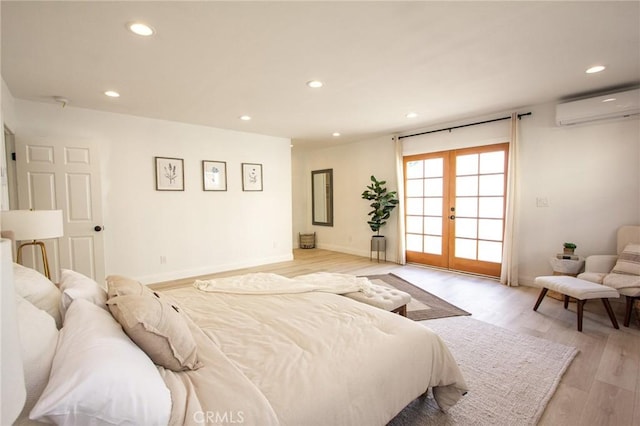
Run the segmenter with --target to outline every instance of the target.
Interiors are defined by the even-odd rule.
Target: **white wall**
[[[519,224],[520,278],[524,284],[530,284],[537,275],[552,273],[548,258],[561,251],[562,242],[574,242],[577,246],[576,254],[583,256],[602,253],[616,253],[615,232],[621,225],[640,225],[640,122],[639,118],[561,127],[555,126],[555,104],[545,104],[532,108],[533,116],[522,119],[521,136],[521,180]],[[536,198],[547,198],[550,207],[536,207]]]
[[[4,139],[4,130],[0,135],[0,210],[5,210],[9,209],[10,201],[8,183],[8,176],[13,174],[15,170],[11,161],[6,156],[6,146],[13,143]],[[0,122],[11,131],[15,122],[15,100],[9,90],[4,80],[1,80],[1,85],[0,90],[1,94],[0,101],[1,108],[0,115]]]
[[[367,223],[370,202],[361,198],[361,194],[371,182],[369,176],[374,175],[378,180],[387,180],[387,186],[390,191],[397,190],[394,143],[391,136],[320,150],[294,153],[294,193],[296,197],[304,197],[304,200],[294,198],[294,225],[294,240],[300,232],[316,232],[316,247],[369,257],[370,241],[373,234]],[[333,169],[334,203],[334,227],[312,226],[311,209],[311,170]],[[395,210],[387,224],[381,230],[381,235],[387,236],[387,260],[396,261],[397,235],[397,210]]]
[[[554,122],[555,103],[520,109],[534,113],[520,120],[520,140],[521,156],[517,224],[519,228],[519,278],[521,284],[531,285],[535,277],[553,273],[548,259],[561,250],[563,241],[571,241],[578,245],[576,253],[582,256],[600,253],[615,253],[615,232],[620,225],[640,224],[640,119],[631,119],[587,124],[569,127],[557,127]],[[294,223],[303,223],[319,233],[320,246],[343,252],[368,256],[368,241],[371,233],[366,224],[367,203],[359,197],[371,174],[388,179],[390,188],[396,189],[393,146],[389,137],[303,153],[295,156],[295,161],[304,165],[293,167],[303,173],[296,178],[310,189],[310,170],[324,168],[334,168],[336,218],[335,227],[326,230],[311,226],[310,211],[296,212]],[[438,138],[405,138],[405,154],[452,149],[467,145],[470,135],[476,133],[479,145],[507,142],[509,121],[440,133]],[[383,230],[395,247],[387,253],[390,260],[395,261],[395,249],[398,239],[396,227],[397,213],[393,214],[393,222]],[[536,207],[536,198],[547,198],[549,207]],[[310,207],[310,195],[306,193],[306,205]],[[294,205],[301,205],[300,200],[294,198]],[[432,140],[430,145],[423,144],[426,139]],[[477,121],[472,117],[465,122]]]
[[[3,124],[13,131],[17,120],[15,114],[15,100],[4,80],[2,78],[2,84],[1,88],[2,96],[1,100],[2,116]]]
[[[291,198],[291,155],[289,139],[252,134],[166,121],[156,120],[56,105],[17,100],[15,105],[18,122],[14,129],[16,139],[42,138],[46,140],[84,140],[96,142],[100,147],[106,268],[107,274],[123,274],[149,283],[292,259],[291,231],[292,225]],[[155,190],[154,156],[184,158],[185,192],[168,192]],[[201,160],[226,161],[228,191],[224,192],[203,192]],[[243,192],[241,184],[241,162],[259,163],[263,165],[263,192]],[[160,264],[160,256],[166,256],[166,264]]]

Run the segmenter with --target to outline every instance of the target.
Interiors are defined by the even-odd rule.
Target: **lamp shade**
[[[19,241],[32,240],[40,240],[54,238],[58,238],[64,235],[62,210],[10,210],[1,212],[1,220],[0,225],[3,230],[10,230],[14,232],[15,239]]]

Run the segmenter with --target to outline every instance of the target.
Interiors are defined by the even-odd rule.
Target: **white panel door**
[[[87,143],[62,143],[45,140],[25,140],[16,134],[16,145],[19,203],[21,209],[32,209],[36,210],[53,209],[63,210],[64,226],[64,236],[57,240],[45,241],[52,272],[52,280],[58,281],[60,268],[71,269],[90,277],[100,283],[105,279],[104,250],[99,165],[97,148]],[[25,264],[40,268],[38,257],[25,253]]]

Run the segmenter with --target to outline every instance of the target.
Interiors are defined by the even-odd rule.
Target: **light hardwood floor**
[[[540,290],[529,287],[507,287],[492,279],[417,266],[371,261],[367,258],[317,249],[304,250],[294,250],[294,260],[280,263],[215,274],[200,278],[229,276],[252,272],[270,272],[290,277],[302,274],[321,271],[368,275],[392,272],[459,307],[472,313],[473,318],[522,333],[539,337],[575,347],[580,351],[563,377],[539,424],[544,425],[627,426],[640,425],[640,327],[634,316],[629,328],[623,327],[624,309],[623,299],[611,302],[620,326],[619,331],[613,328],[601,303],[592,300],[585,305],[583,332],[576,331],[576,315],[574,302],[565,311],[561,301],[546,297],[536,313],[532,310]],[[156,284],[152,287],[159,289],[192,284],[192,278]]]

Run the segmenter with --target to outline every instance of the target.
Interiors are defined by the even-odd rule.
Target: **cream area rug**
[[[440,412],[431,393],[415,400],[390,422],[388,426],[429,425],[490,425],[495,426],[536,425],[559,383],[562,376],[578,352],[576,348],[563,345],[543,339],[518,333],[464,316],[424,321],[420,323],[435,331],[447,344],[459,365],[470,390],[448,413]]]

